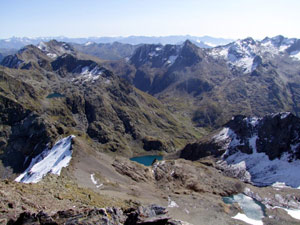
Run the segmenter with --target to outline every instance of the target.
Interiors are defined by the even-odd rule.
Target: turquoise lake
[[[137,162],[146,166],[151,166],[154,160],[157,159],[159,161],[161,161],[163,158],[163,156],[155,155],[150,155],[146,156],[143,156],[130,158],[130,160]]]
[[[45,98],[60,98],[65,97],[65,96],[59,93],[55,93],[57,92],[50,94]]]

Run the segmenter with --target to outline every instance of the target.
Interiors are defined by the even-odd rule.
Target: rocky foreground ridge
[[[111,225],[123,224],[127,225],[182,225],[183,223],[179,221],[171,220],[167,213],[166,208],[155,205],[151,205],[147,207],[140,206],[139,207],[123,209],[114,207],[108,208],[103,208],[85,209],[77,210],[71,209],[63,211],[59,211],[52,215],[51,216],[41,210],[38,214],[28,212],[24,212],[20,214],[16,221],[10,219],[7,224],[29,224],[27,225],[34,224],[48,225],[50,224],[54,225],[65,224],[88,224]]]

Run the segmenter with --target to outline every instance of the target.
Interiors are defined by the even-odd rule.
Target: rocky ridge
[[[157,224],[166,225],[183,225],[180,221],[171,220],[166,214],[167,212],[165,208],[157,205],[150,205],[152,206],[145,207],[141,206],[137,208],[128,208],[123,210],[119,208],[114,207],[108,208],[103,208],[85,209],[77,210],[71,209],[63,211],[59,211],[51,216],[41,210],[38,214],[26,212],[20,214],[16,221],[10,220],[9,219],[8,224],[58,224],[89,224],[114,225],[118,224],[131,225],[138,225],[136,224],[145,225],[153,225]]]

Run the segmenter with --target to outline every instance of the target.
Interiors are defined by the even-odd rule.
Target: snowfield
[[[286,152],[278,159],[270,160],[266,154],[261,152],[257,152],[256,144],[259,138],[256,132],[246,140],[240,140],[235,132],[229,128],[223,128],[218,134],[213,137],[215,142],[224,142],[224,149],[226,150],[218,164],[222,167],[234,174],[243,181],[251,182],[257,186],[266,186],[280,184],[283,186],[289,186],[293,188],[300,188],[300,160],[294,159],[291,160],[291,153]],[[247,142],[254,153],[250,154],[244,153],[235,149],[239,146],[244,146]],[[257,126],[261,119],[254,117],[252,118],[248,118],[247,122],[253,127]],[[281,119],[286,118],[290,113],[281,113]],[[300,144],[294,145],[296,146],[291,145],[292,152]]]
[[[67,167],[72,157],[72,140],[75,136],[71,135],[56,142],[52,149],[47,148],[41,153],[34,158],[32,160],[28,168],[20,175],[14,181],[25,183],[36,183],[42,180],[43,177],[50,173],[60,175],[61,171],[63,167]]]
[[[231,69],[235,67],[243,68],[243,73],[250,73],[257,68],[258,64],[255,60],[255,57],[260,56],[267,54],[273,57],[277,55],[287,53],[286,50],[296,42],[296,39],[292,38],[291,39],[278,36],[271,38],[266,38],[261,41],[256,41],[252,39],[248,38],[242,40],[238,40],[224,46],[219,46],[212,49],[209,53],[212,57],[217,58],[222,58],[226,60],[228,65]],[[300,51],[295,51],[288,54],[295,59],[300,60]]]

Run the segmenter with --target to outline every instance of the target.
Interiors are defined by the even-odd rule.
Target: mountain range
[[[61,36],[59,37],[40,37],[34,38],[22,37],[24,38],[15,37],[4,39],[0,39],[0,48],[17,49],[21,48],[27,45],[32,44],[36,45],[43,41],[47,41],[54,40],[65,42],[81,44],[96,43],[101,43],[106,44],[116,42],[135,45],[140,44],[151,44],[155,43],[166,44],[177,44],[183,42],[188,38],[196,43],[198,43],[204,47],[211,47],[219,45],[223,45],[233,41],[232,39],[218,38],[207,36],[198,37],[194,36],[185,35],[179,36],[181,35],[175,36],[164,36],[158,37],[154,36],[148,37],[150,36],[144,36],[112,37],[100,37],[78,38],[70,38]]]
[[[296,172],[299,168],[300,58],[299,39],[278,36],[260,41],[248,38],[209,48],[200,47],[192,40],[178,41],[177,37],[172,37],[175,43],[161,43],[141,44],[132,40],[131,44],[125,44],[120,41],[112,43],[96,42],[69,43],[58,40],[42,41],[24,46],[3,57],[0,68],[0,165],[1,187],[0,198],[1,219],[12,224],[37,222],[43,224],[50,221],[54,224],[104,221],[108,224],[120,223],[127,224],[237,224],[236,217],[253,220],[260,224],[296,224],[300,221],[289,212],[297,213],[300,208],[299,178]],[[254,201],[253,205],[263,211],[257,219],[241,202],[227,204],[223,197],[237,199],[242,195]],[[149,167],[130,161],[131,156],[160,155],[164,157],[163,161],[154,161]]]
[[[219,126],[223,124],[236,114],[263,116],[267,113],[274,113],[282,111],[289,111],[299,115],[299,61],[297,57],[299,53],[298,39],[290,39],[279,36],[272,38],[267,38],[262,41],[255,41],[250,38],[233,42],[227,45],[208,49],[199,48],[191,42],[187,41],[180,45],[143,45],[136,49],[126,65],[122,64],[118,67],[115,63],[109,68],[120,76],[126,79],[138,88],[154,96],[181,114],[188,114],[193,120],[197,126]]]

